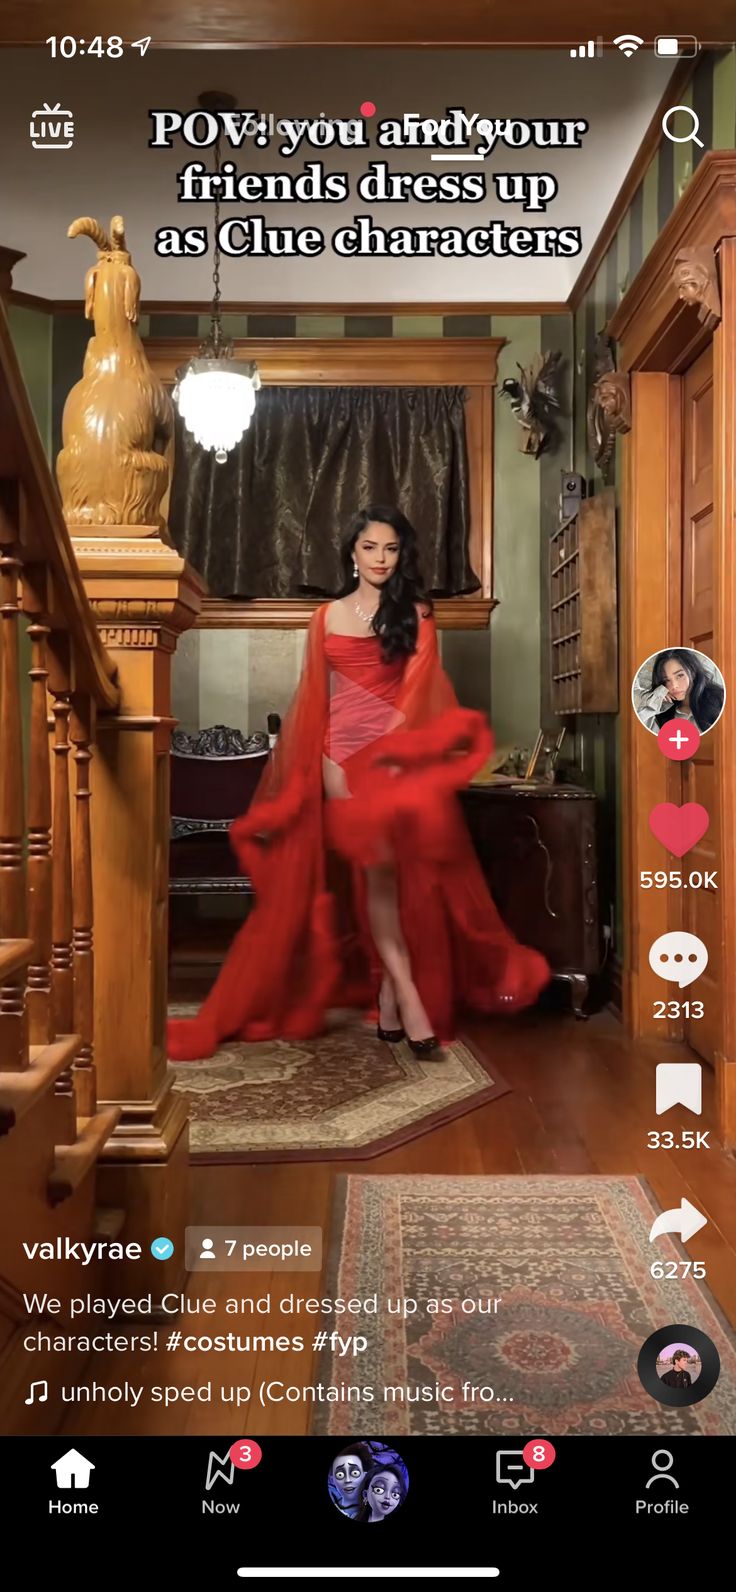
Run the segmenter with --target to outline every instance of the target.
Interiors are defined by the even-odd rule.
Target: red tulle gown
[[[169,1022],[169,1056],[178,1062],[211,1056],[223,1039],[306,1038],[323,1032],[328,1008],[374,1005],[382,972],[365,911],[364,867],[392,859],[397,870],[400,914],[415,981],[435,1033],[445,1042],[453,1036],[461,1011],[506,1012],[532,1004],[551,976],[543,956],[517,942],[500,918],[478,864],[456,795],[486,760],[494,743],[482,714],[461,709],[439,659],[434,618],[420,617],[417,650],[410,658],[385,663],[378,638],[325,635],[326,603],[311,622],[301,680],[274,752],[247,813],[233,824],[229,835],[241,869],[252,878],[256,900],[249,917],[237,935],[215,984],[195,1019]],[[323,793],[323,752],[343,768],[351,798],[326,800]]]

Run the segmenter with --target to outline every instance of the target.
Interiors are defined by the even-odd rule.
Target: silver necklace
[[[369,614],[364,611],[356,599],[355,604],[355,611],[358,616],[366,625],[370,625],[378,610],[378,606]]]

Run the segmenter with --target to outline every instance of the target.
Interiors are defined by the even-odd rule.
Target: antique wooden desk
[[[556,977],[570,984],[573,1008],[577,1017],[586,1017],[583,1005],[587,995],[589,976],[600,969],[600,944],[597,877],[596,797],[590,790],[569,786],[530,782],[507,785],[474,785],[461,792],[462,807],[488,884],[503,919],[518,939],[544,953]]]

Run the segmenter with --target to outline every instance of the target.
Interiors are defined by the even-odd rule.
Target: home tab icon
[[[52,1464],[51,1468],[56,1472],[56,1482],[58,1488],[85,1488],[89,1486],[90,1473],[95,1467],[93,1463],[89,1461],[75,1449],[71,1449],[63,1456]]]

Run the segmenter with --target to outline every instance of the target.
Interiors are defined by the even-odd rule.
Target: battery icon
[[[699,48],[698,40],[692,35],[674,36],[660,35],[655,38],[654,47],[656,55],[665,58],[691,58],[697,55]]]

